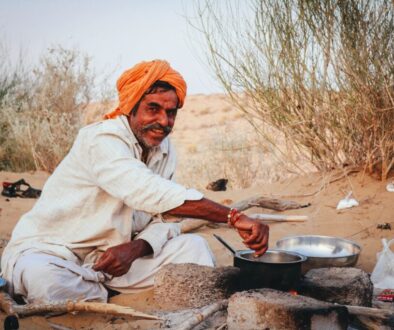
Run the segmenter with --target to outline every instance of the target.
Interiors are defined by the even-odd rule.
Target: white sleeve
[[[174,208],[183,204],[186,199],[201,199],[204,195],[192,189],[188,190],[185,187],[154,173],[142,162],[135,158],[127,143],[120,137],[114,134],[108,133],[103,133],[95,137],[90,146],[89,153],[90,168],[92,169],[92,176],[98,186],[99,186],[109,194],[121,200],[127,205],[132,208],[154,214],[162,213]]]
[[[149,243],[153,250],[153,257],[155,257],[161,252],[162,248],[167,241],[171,239],[180,235],[181,231],[181,225],[178,223],[164,223],[161,216],[159,215],[154,217],[151,223],[142,231],[134,239],[142,239]]]

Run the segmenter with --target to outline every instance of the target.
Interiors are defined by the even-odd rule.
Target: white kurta
[[[2,273],[7,280],[11,281],[15,264],[20,256],[36,252],[43,252],[74,262],[79,265],[94,263],[100,253],[109,247],[129,241],[136,232],[140,232],[138,237],[147,241],[153,247],[154,257],[158,255],[166,242],[180,233],[179,224],[162,223],[159,216],[149,224],[152,217],[181,205],[186,200],[198,200],[204,196],[194,189],[187,189],[171,180],[175,170],[176,160],[175,152],[168,138],[150,152],[146,165],[141,160],[142,150],[132,132],[125,116],[120,116],[114,119],[93,124],[81,129],[71,150],[45,184],[41,196],[33,208],[21,218],[14,230],[10,241],[3,253],[1,261]]]

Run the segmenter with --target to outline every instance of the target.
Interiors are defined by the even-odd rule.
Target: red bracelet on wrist
[[[235,223],[240,219],[241,213],[235,208],[231,208],[227,216],[227,222],[230,227],[234,227]]]

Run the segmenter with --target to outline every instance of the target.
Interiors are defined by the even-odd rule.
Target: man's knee
[[[187,248],[189,250],[196,251],[200,251],[203,249],[209,249],[209,246],[206,240],[202,237],[196,234],[184,234],[177,237],[181,243],[183,247]]]
[[[187,262],[210,266],[214,266],[215,262],[213,253],[212,253],[206,240],[200,236],[195,234],[184,234],[177,237],[174,242],[177,246],[177,250],[180,255],[182,255],[177,262]]]
[[[14,289],[16,294],[20,294],[29,302],[46,302],[73,299],[71,300],[92,299],[106,301],[107,297],[106,290],[98,283],[83,280],[80,274],[71,271],[65,267],[62,267],[56,264],[56,257],[45,255],[34,254],[22,257],[17,262],[14,273]]]

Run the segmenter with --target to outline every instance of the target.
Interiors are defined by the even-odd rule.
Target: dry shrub
[[[245,114],[255,127],[266,139],[270,139],[261,128],[266,123],[282,132],[292,148],[302,158],[306,158],[319,170],[326,170],[349,165],[363,166],[369,173],[377,173],[384,181],[394,166],[394,8],[392,0],[339,0],[321,1],[285,0],[281,1],[269,0],[248,2],[230,1],[223,3],[208,0],[197,4],[197,20],[191,22],[202,32],[207,45],[208,60],[217,77],[239,109]],[[247,95],[250,103],[247,107],[240,97],[240,93]],[[271,140],[273,146],[280,147],[275,140]]]
[[[2,132],[1,136],[7,140],[7,144],[2,144],[2,151],[0,155],[1,168],[18,171],[31,170],[45,170],[51,172],[68,152],[81,125],[82,113],[92,99],[94,83],[88,57],[82,55],[76,50],[69,50],[59,47],[50,50],[43,57],[39,66],[33,70],[30,76],[26,75],[19,85],[7,96],[7,100],[1,106],[1,114],[8,127],[6,135]]]
[[[14,164],[20,164],[19,168],[25,169],[34,167],[31,157],[26,157],[26,154],[29,154],[29,149],[25,147],[21,148],[17,148],[17,138],[13,133],[13,128],[8,119],[9,117],[7,111],[11,104],[15,104],[15,110],[19,113],[21,108],[21,104],[27,97],[29,90],[29,85],[26,78],[26,69],[20,60],[17,65],[13,65],[8,52],[8,48],[4,42],[0,42],[0,169],[12,169]]]

